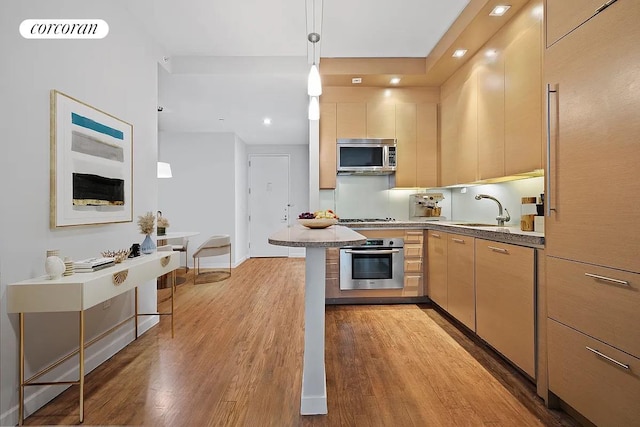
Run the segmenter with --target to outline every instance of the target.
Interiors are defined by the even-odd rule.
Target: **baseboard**
[[[85,350],[85,376],[121,350],[129,344],[134,341],[135,329],[133,319],[109,335],[98,341]],[[25,418],[37,411],[71,386],[65,385],[51,385],[49,386],[33,386],[25,387]],[[39,381],[60,381],[78,378],[78,371],[77,358],[73,357],[42,377]],[[16,398],[16,404],[0,415],[0,426],[17,425],[19,407]],[[138,327],[139,337],[159,322],[159,316],[149,316],[139,320]]]

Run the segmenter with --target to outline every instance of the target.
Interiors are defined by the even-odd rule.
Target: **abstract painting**
[[[113,116],[58,91],[51,90],[51,205],[50,220],[52,228],[60,227],[121,222],[131,222],[133,218],[132,188],[133,164],[133,126]]]

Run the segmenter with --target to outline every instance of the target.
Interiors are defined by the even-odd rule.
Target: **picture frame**
[[[51,130],[50,153],[50,228],[74,226],[129,222],[133,222],[133,125],[59,91],[50,90],[50,122]]]

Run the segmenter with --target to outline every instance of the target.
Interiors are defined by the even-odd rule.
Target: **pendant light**
[[[308,35],[308,39],[313,45],[313,63],[310,70],[308,77],[308,96],[320,96],[322,92],[321,80],[318,68],[315,62],[316,56],[315,49],[315,45],[320,39],[320,34],[313,32]]]
[[[308,111],[308,119],[311,120],[319,120],[320,116],[320,110],[318,98],[317,96],[311,96]]]

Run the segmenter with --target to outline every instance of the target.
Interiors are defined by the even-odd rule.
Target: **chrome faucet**
[[[499,215],[495,218],[498,222],[498,226],[504,226],[506,221],[507,223],[511,218],[507,209],[505,207],[504,210],[507,214],[503,216],[503,208],[502,204],[494,197],[489,195],[483,194],[479,194],[475,196],[475,200],[480,200],[484,198],[492,200],[496,202],[499,210]]]

